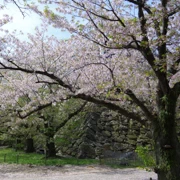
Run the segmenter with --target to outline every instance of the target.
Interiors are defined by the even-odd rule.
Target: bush
[[[149,148],[148,146],[143,146],[145,147],[141,146],[138,146],[135,151],[140,159],[142,160],[144,166],[148,167],[152,167],[155,166],[155,162],[154,151]]]

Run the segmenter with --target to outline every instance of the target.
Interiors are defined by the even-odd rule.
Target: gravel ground
[[[148,172],[144,170],[135,168],[119,169],[114,169],[104,166],[93,165],[91,166],[74,166],[68,165],[60,167],[54,166],[42,166],[20,165],[10,165],[2,164],[4,165],[0,165],[0,180],[149,180],[151,176],[152,180],[157,180],[157,178],[156,174],[152,172]]]

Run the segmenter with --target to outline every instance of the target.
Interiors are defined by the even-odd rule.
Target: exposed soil
[[[76,166],[66,165],[61,167],[53,166],[43,166],[21,165],[16,165],[12,164],[12,165],[11,165],[4,164],[0,165],[0,180],[150,180],[151,177],[153,180],[157,180],[157,178],[156,174],[152,172],[148,172],[144,170],[135,168],[119,169],[114,169],[104,166],[93,165],[91,166]]]

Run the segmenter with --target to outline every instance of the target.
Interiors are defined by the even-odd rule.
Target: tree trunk
[[[159,130],[158,136],[156,139],[155,147],[156,159],[156,165],[155,171],[158,175],[158,180],[180,180],[180,151],[179,153],[180,148],[179,143],[176,137],[177,136],[171,135],[171,141],[169,141],[169,137],[163,135],[163,131],[161,134]],[[172,127],[168,128],[171,129],[171,128]]]
[[[53,142],[49,142],[51,143],[47,143],[47,157],[55,157],[56,155],[55,143]]]
[[[32,138],[28,138],[26,141],[26,147],[25,152],[28,153],[33,153],[35,151],[33,139]]]
[[[159,113],[157,118],[154,122],[154,134],[155,146],[156,162],[156,166],[155,171],[158,175],[158,180],[180,180],[180,144],[178,140],[176,126],[176,106],[177,98],[174,94],[170,92],[168,95],[164,96],[158,96],[159,103],[158,104],[159,109],[158,113]]]
[[[21,145],[22,141],[21,143],[21,139],[17,138],[16,137],[15,147],[15,151],[22,150],[23,149]]]

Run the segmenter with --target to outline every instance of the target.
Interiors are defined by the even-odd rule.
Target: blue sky
[[[28,33],[33,33],[35,32],[35,28],[41,24],[42,22],[40,17],[36,14],[32,12],[28,12],[24,18],[21,13],[15,5],[9,3],[3,11],[1,9],[0,14],[0,19],[3,15],[4,14],[8,14],[8,15],[13,17],[13,21],[3,26],[3,29],[6,29],[10,31],[11,32],[15,30],[20,31],[24,32],[24,36],[20,36],[21,39],[26,39],[27,32]],[[66,39],[70,37],[69,33],[67,32],[63,32],[58,29],[54,28],[51,26],[49,26],[48,29],[48,35],[53,35],[61,39]],[[0,4],[2,4],[3,0],[0,0]]]

